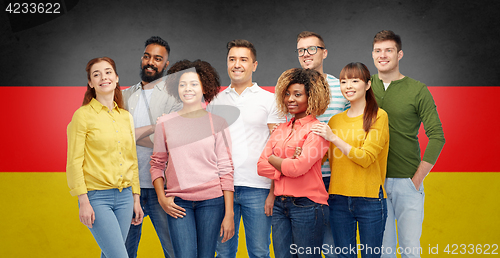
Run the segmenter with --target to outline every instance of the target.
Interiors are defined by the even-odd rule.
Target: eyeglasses
[[[295,51],[297,52],[299,57],[302,57],[305,53],[306,50],[310,55],[313,55],[317,53],[317,49],[325,49],[324,47],[316,46],[309,46],[311,47],[304,48],[300,48]]]

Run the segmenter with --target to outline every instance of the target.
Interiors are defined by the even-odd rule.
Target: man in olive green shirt
[[[420,239],[424,214],[424,193],[423,180],[430,171],[437,160],[445,141],[442,127],[433,98],[425,84],[403,75],[399,72],[399,61],[403,56],[400,37],[393,32],[384,30],[376,34],[373,41],[373,50],[372,55],[378,74],[371,76],[372,88],[375,94],[379,106],[386,111],[389,117],[389,126],[390,136],[385,187],[387,194],[387,209],[388,213],[383,243],[383,257],[396,257],[396,252],[401,253],[401,257],[419,257],[422,252],[420,245]],[[423,159],[421,161],[420,148],[417,135],[422,121],[429,140]],[[395,222],[397,220],[397,236]],[[396,249],[397,241],[400,248]]]

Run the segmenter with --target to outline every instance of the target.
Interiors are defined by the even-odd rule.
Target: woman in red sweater
[[[311,127],[319,122],[315,117],[325,112],[329,103],[329,87],[326,81],[320,73],[314,70],[294,68],[284,72],[278,80],[276,88],[276,98],[277,106],[282,114],[291,114],[293,118],[277,127],[270,137],[258,162],[258,174],[273,179],[275,184],[274,193],[276,197],[273,210],[272,227],[273,245],[276,258],[288,257],[292,254],[297,254],[299,258],[305,255],[309,257],[321,257],[321,248],[325,226],[329,217],[327,204],[328,196],[323,183],[321,171],[322,159],[329,147],[329,142],[311,132]]]

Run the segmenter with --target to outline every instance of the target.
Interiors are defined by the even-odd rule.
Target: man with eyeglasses
[[[350,107],[349,101],[344,98],[340,90],[340,83],[337,78],[329,74],[323,73],[323,60],[327,57],[328,53],[322,37],[317,33],[308,31],[304,31],[297,35],[297,49],[298,59],[302,68],[307,69],[313,69],[321,73],[327,81],[330,87],[330,103],[328,108],[325,113],[317,117],[320,122],[327,123],[333,115],[343,112]],[[323,249],[325,257],[336,257],[334,242],[329,220],[328,219],[324,239],[324,246],[328,247]],[[321,168],[324,182],[327,191],[329,190],[330,178],[331,173],[328,159],[326,159]]]

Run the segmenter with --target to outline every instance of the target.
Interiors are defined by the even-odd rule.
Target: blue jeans
[[[184,208],[186,215],[182,218],[174,218],[168,215],[168,222],[173,246],[176,257],[203,258],[214,258],[217,241],[220,231],[221,224],[225,214],[224,196],[216,198],[200,201],[192,201],[184,200],[178,197],[174,197],[174,202],[179,206]]]
[[[162,246],[165,258],[174,258],[174,253],[169,231],[167,218],[168,214],[163,209],[159,203],[157,197],[157,195],[154,188],[141,188],[140,202],[144,213],[144,218],[149,216],[151,220]],[[138,247],[142,232],[142,223],[139,225],[131,225],[125,244],[130,258],[136,258]]]
[[[424,215],[424,200],[425,196],[423,182],[417,190],[410,178],[386,178],[385,187],[387,194],[387,202],[388,216],[383,241],[385,251],[382,257],[392,258],[396,258],[396,245],[399,239],[399,252],[402,258],[413,257],[419,257],[422,252],[420,245],[420,239],[422,231],[422,226]],[[397,237],[396,234],[396,227],[395,222],[397,219]]]
[[[265,201],[269,193],[269,189],[247,187],[241,186],[234,186],[234,211],[235,235],[229,240],[224,243],[220,243],[222,238],[218,238],[217,247],[217,258],[235,258],[237,253],[239,228],[241,216],[243,218],[248,254],[250,258],[270,258],[270,252],[269,248],[271,242],[270,238],[272,217],[266,216],[264,211]]]
[[[387,202],[383,195],[382,187],[380,189],[379,198],[353,197],[338,195],[330,195],[329,200],[330,216],[330,220],[332,227],[334,240],[337,246],[335,250],[339,257],[343,257],[356,258],[359,251],[363,258],[371,258],[380,257],[382,250],[382,242],[387,216]],[[356,233],[359,226],[360,245],[357,247],[356,237]]]
[[[332,229],[329,218],[327,221],[327,225],[325,229],[325,232],[323,242],[323,246],[327,248],[323,250],[323,255],[327,258],[337,258],[337,254],[334,252],[335,246],[334,240],[333,237]],[[327,193],[329,190],[330,179],[331,177],[329,176],[323,176],[323,180]]]
[[[273,243],[275,258],[296,257],[316,257],[321,258],[323,239],[325,229],[329,215],[328,206],[316,203],[305,197],[293,197],[277,196],[274,203],[272,222],[272,229]]]
[[[95,221],[90,230],[95,239],[102,251],[101,257],[114,258],[124,258],[128,256],[125,246],[125,240],[129,230],[133,214],[133,206],[134,202],[131,187],[123,189],[121,192],[117,189],[99,190],[89,191],[87,194],[91,205],[95,214]]]

